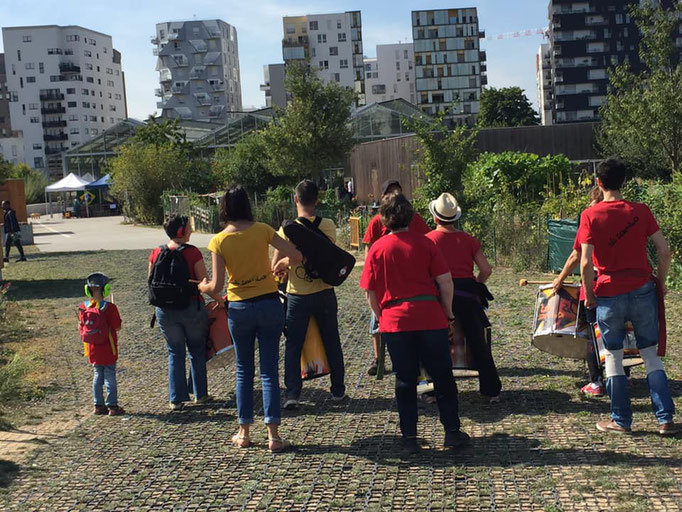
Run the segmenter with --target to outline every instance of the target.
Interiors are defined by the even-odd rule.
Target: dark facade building
[[[9,110],[10,95],[7,86],[7,80],[5,68],[5,58],[4,54],[0,53],[0,137],[11,137],[10,113]]]
[[[628,13],[631,5],[640,3],[639,0],[595,0],[587,1],[565,0],[550,0],[549,7],[552,82],[554,93],[553,122],[560,123],[594,121],[599,119],[598,109],[606,101],[609,67],[628,62],[636,72],[642,69],[639,54],[640,32]],[[670,8],[677,0],[654,0],[655,4]]]

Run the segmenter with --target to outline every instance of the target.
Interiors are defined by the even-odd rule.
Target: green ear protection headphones
[[[87,278],[86,283],[84,289],[86,297],[91,298],[92,294],[91,287],[98,287],[103,289],[102,293],[103,297],[107,297],[110,293],[111,289],[110,284],[110,278],[104,274],[99,272],[90,274]]]

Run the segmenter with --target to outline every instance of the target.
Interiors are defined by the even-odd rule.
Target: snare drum
[[[315,318],[311,315],[302,350],[300,363],[301,367],[301,376],[302,380],[309,380],[324,376],[330,373],[329,365],[320,332]]]
[[[643,360],[640,355],[636,345],[636,339],[634,335],[634,329],[631,322],[626,322],[626,336],[623,345],[624,350],[623,363],[623,367],[630,367],[643,364]],[[605,346],[598,326],[595,322],[594,327],[594,340],[596,353],[601,367],[604,367],[605,359]]]
[[[211,369],[224,367],[234,358],[234,348],[228,327],[228,315],[226,306],[219,302],[212,302],[207,304],[209,329],[206,347],[207,368]]]
[[[589,334],[589,327],[578,313],[579,303],[579,285],[565,284],[555,295],[552,284],[539,286],[533,323],[532,345],[540,350],[557,356],[578,359],[586,359],[586,341],[590,339]]]

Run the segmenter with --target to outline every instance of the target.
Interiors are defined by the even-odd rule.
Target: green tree
[[[522,89],[518,87],[495,88],[492,87],[483,89],[480,99],[480,111],[478,115],[478,122],[480,127],[503,127],[526,126],[535,125],[539,124],[539,117]]]
[[[414,201],[417,208],[420,212],[426,214],[428,202],[438,197],[441,193],[446,192],[456,194],[462,190],[462,177],[468,165],[475,160],[477,152],[476,147],[477,131],[463,126],[457,127],[450,131],[443,125],[450,111],[441,111],[435,118],[424,116],[413,118],[404,118],[403,123],[407,130],[413,132],[419,143],[415,151],[418,161],[419,169],[424,178],[422,186],[416,191]]]
[[[153,144],[140,145],[136,144],[122,146],[119,154],[110,162],[110,171],[112,178],[112,193],[123,200],[129,214],[135,221],[143,223],[161,223],[163,215],[161,200],[162,193],[166,190],[183,190],[192,184],[192,176],[190,172],[190,163],[183,150],[168,144],[157,146]]]
[[[682,7],[678,6],[671,9],[633,6],[630,12],[642,35],[639,54],[647,70],[637,74],[626,63],[609,71],[611,90],[607,96],[606,104],[601,108],[602,125],[598,135],[598,142],[603,156],[616,156],[622,159],[643,176],[676,174],[682,171],[682,65],[679,58],[679,52],[674,43],[679,31],[682,15]]]
[[[188,151],[192,151],[192,144],[187,141],[185,133],[180,129],[178,119],[164,119],[160,121],[154,115],[150,115],[144,125],[138,128],[131,141],[136,144],[146,145],[151,144],[158,147],[164,145],[171,145]]]
[[[212,161],[212,168],[217,181],[223,187],[232,184],[243,184],[250,192],[262,194],[266,192],[268,188],[276,186],[280,180],[272,174],[270,167],[271,163],[268,154],[268,148],[262,132],[254,132],[240,139],[234,147],[230,149],[220,148],[215,154]]]
[[[21,163],[14,167],[12,177],[22,179],[24,182],[25,195],[27,204],[42,202],[44,201],[45,193],[45,188],[48,184],[47,177],[41,172],[30,167],[23,163]]]
[[[4,183],[9,178],[13,177],[14,172],[14,168],[12,164],[5,160],[0,154],[0,184]]]
[[[315,179],[322,170],[343,165],[353,145],[352,132],[350,126],[350,110],[355,93],[333,82],[325,85],[313,69],[306,65],[291,65],[287,67],[286,87],[293,97],[289,103],[262,133],[266,144],[272,173],[281,176],[291,176],[294,180],[307,177]]]

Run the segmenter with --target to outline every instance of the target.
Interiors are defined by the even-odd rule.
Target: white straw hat
[[[437,199],[430,202],[429,205],[429,210],[433,216],[442,221],[447,223],[457,221],[460,217],[462,212],[460,207],[459,207],[456,199],[451,193],[442,193]]]

